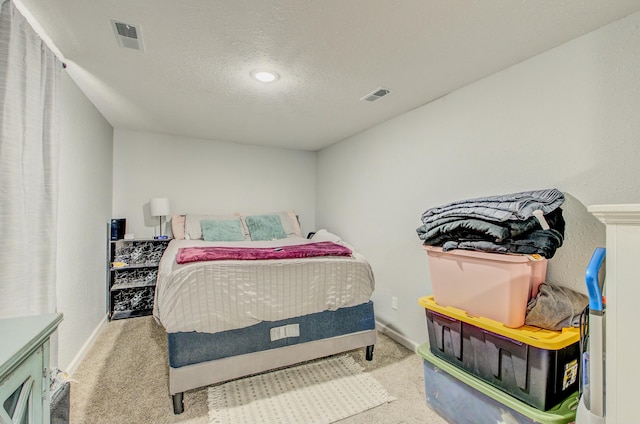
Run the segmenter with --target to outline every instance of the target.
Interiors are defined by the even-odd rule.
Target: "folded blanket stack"
[[[421,218],[423,225],[417,228],[418,235],[425,245],[442,246],[444,251],[455,249],[477,250],[494,253],[515,254],[538,254],[550,260],[563,242],[565,224],[560,206],[564,203],[564,194],[555,188],[502,195],[478,198],[460,201],[429,209],[423,213]]]

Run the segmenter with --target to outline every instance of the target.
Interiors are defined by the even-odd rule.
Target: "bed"
[[[174,236],[164,253],[159,266],[153,314],[157,322],[163,326],[168,335],[169,387],[175,414],[184,412],[183,395],[185,391],[364,347],[367,360],[371,360],[376,339],[375,318],[371,298],[374,288],[374,277],[370,266],[364,257],[337,236],[323,229],[308,237],[302,237],[297,219],[293,210],[268,214],[219,216],[197,215],[174,216],[172,224]]]

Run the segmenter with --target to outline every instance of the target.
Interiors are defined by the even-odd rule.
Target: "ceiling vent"
[[[362,100],[372,102],[373,102],[391,93],[391,91],[387,89],[383,88],[380,87],[369,94],[360,99]]]
[[[134,49],[142,51],[144,50],[139,27],[129,24],[111,19],[111,25],[119,45],[123,47]]]

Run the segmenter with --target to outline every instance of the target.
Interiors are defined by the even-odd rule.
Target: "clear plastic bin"
[[[541,411],[524,403],[433,355],[426,344],[419,347],[418,353],[423,359],[425,392],[427,405],[451,424],[495,424],[499,423],[520,424],[571,424],[575,422],[576,410],[578,403],[578,393],[574,392],[553,409],[546,411]]]

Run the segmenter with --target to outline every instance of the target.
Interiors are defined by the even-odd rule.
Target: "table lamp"
[[[168,198],[154,198],[150,200],[150,211],[152,216],[158,216],[160,221],[160,235],[153,238],[157,239],[167,239],[167,235],[163,235],[162,224],[162,217],[170,215],[170,204]]]

